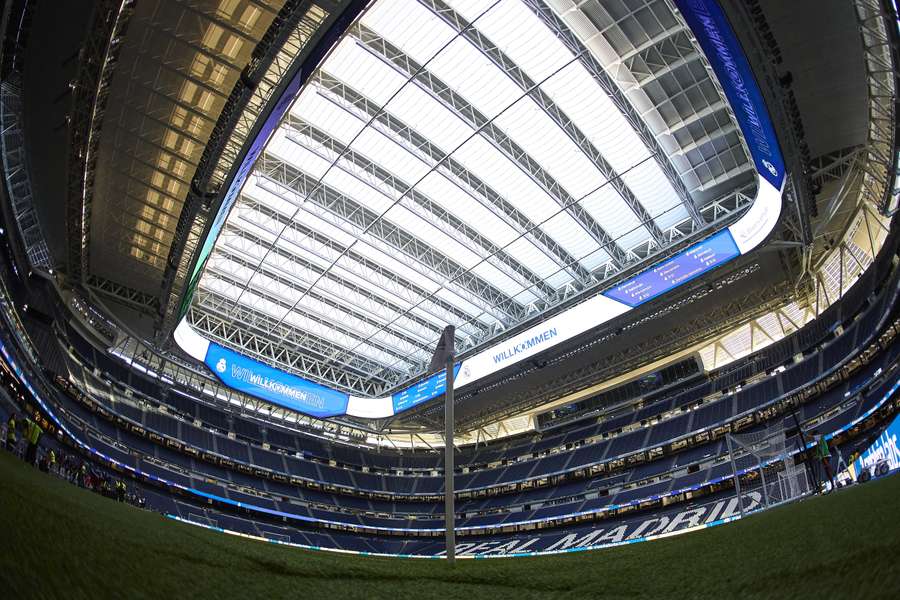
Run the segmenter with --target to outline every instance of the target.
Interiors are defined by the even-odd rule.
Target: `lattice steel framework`
[[[283,6],[275,25],[270,30],[232,91],[201,158],[184,206],[178,220],[163,276],[163,283],[160,297],[164,303],[157,324],[161,336],[167,336],[176,326],[188,276],[209,221],[210,207],[215,209],[231,172],[251,141],[251,135],[273,101],[277,100],[274,94],[290,74],[296,70],[327,17],[341,3],[328,1],[323,6],[303,0],[292,0]]]
[[[620,268],[628,262],[623,249],[616,244],[612,236],[589,215],[552,175],[488,117],[471,104],[450,86],[429,72],[425,68],[388,41],[360,23],[349,32],[368,50],[387,62],[409,81],[414,81],[430,94],[438,99],[471,127],[482,134],[496,148],[514,162],[534,180],[564,209],[570,212],[578,224],[591,234],[604,250],[612,255],[614,265]],[[535,84],[531,81],[529,87],[522,89],[527,96]],[[502,69],[509,69],[504,63]],[[464,30],[457,33],[462,36]]]
[[[896,207],[897,193],[894,189],[897,180],[898,158],[895,144],[897,131],[897,82],[898,32],[898,16],[889,3],[881,0],[855,0],[855,6],[865,58],[868,89],[869,124],[866,141],[863,185],[865,198],[885,214]]]
[[[87,278],[86,287],[91,291],[129,306],[147,315],[154,315],[158,313],[159,307],[159,298],[154,294],[150,294],[98,276],[92,275]]]
[[[22,112],[21,92],[18,73],[11,73],[9,77],[0,84],[0,138],[5,182],[14,218],[24,244],[29,263],[34,267],[48,269],[52,267],[51,258],[35,208],[33,197],[22,122]]]
[[[396,137],[407,149],[437,168],[439,172],[458,181],[475,200],[530,240],[546,254],[561,268],[567,269],[572,277],[583,284],[588,284],[592,276],[569,252],[541,229],[524,213],[464,166],[410,126],[389,113],[380,110],[378,106],[363,95],[326,73],[318,72],[313,81],[327,98],[345,110],[372,122],[372,126],[386,135]]]
[[[546,93],[542,91],[531,77],[488,38],[475,29],[458,13],[441,0],[420,0],[426,6],[450,25],[463,37],[475,46],[524,91],[529,92],[531,96],[540,107],[567,135],[590,160],[593,165],[609,180],[641,223],[646,226],[656,244],[663,244],[663,233],[653,221],[646,209],[641,205],[621,177],[587,137]]]
[[[546,0],[546,8],[540,0],[525,0],[537,10],[541,10],[548,21],[556,20],[578,32],[579,42],[591,48],[596,64],[591,66],[592,72],[603,73],[615,83],[610,89],[617,90],[631,110],[635,122],[642,124],[648,138],[655,137],[675,172],[670,175],[690,191],[707,189],[727,181],[752,169],[747,150],[731,110],[704,56],[695,43],[691,32],[669,0],[625,0],[615,3],[587,0],[574,6],[567,0]]]
[[[733,328],[739,323],[784,305],[794,291],[789,282],[781,282],[760,290],[753,297],[746,295],[734,298],[717,306],[714,310],[697,317],[687,319],[675,327],[648,340],[631,346],[623,352],[591,363],[544,384],[520,393],[504,397],[501,406],[493,406],[479,414],[474,414],[456,425],[463,430],[474,429],[516,415],[560,396],[580,390],[603,378],[621,370],[623,363],[635,368]],[[701,291],[675,304],[663,307],[645,319],[653,319],[714,291]],[[720,282],[722,286],[734,283],[751,272],[756,267],[752,265],[745,270],[736,273],[727,280]],[[592,341],[589,345],[602,343],[603,338]],[[516,376],[528,374],[526,370]],[[638,323],[627,326],[624,331]],[[558,360],[565,360],[566,355]]]
[[[68,274],[72,281],[79,283],[88,271],[88,254],[87,249],[90,232],[99,131],[104,114],[111,80],[120,48],[121,36],[133,12],[134,0],[103,0],[94,7],[94,18],[85,43],[79,56],[79,73],[73,89],[72,110],[70,118],[69,183],[66,217],[68,232],[68,245],[67,264]]]
[[[620,87],[606,71],[603,66],[584,45],[560,17],[543,0],[525,0],[525,4],[550,28],[572,53],[576,55],[583,66],[596,80],[606,92],[647,146],[652,150],[654,158],[665,173],[696,226],[702,226],[703,222],[702,217],[688,191],[681,175],[677,173],[669,157],[661,145],[655,134],[651,131],[645,118],[641,116],[626,95],[627,88]],[[669,72],[684,64],[676,61],[672,63],[662,63]],[[694,48],[691,55],[699,58],[699,54]],[[725,107],[725,102],[720,100],[720,107]],[[668,136],[672,131],[667,131]]]
[[[698,207],[688,191],[680,157],[703,152],[708,162],[720,150],[732,155],[732,169],[720,169],[696,188],[743,174],[743,146],[718,89],[681,24],[663,1],[649,3],[669,11],[664,34],[635,43],[635,52],[619,60],[657,66],[648,76],[660,79],[696,64],[704,73],[690,83],[703,88],[703,105],[678,113],[683,130],[698,125],[704,132],[673,144],[675,121],[666,121],[667,134],[637,111],[633,90],[609,74],[596,50],[578,38],[561,17],[537,1],[468,3],[422,0],[376,3],[350,30],[311,79],[262,155],[210,258],[188,318],[204,335],[287,370],[359,394],[385,393],[422,372],[437,334],[447,322],[457,326],[457,346],[463,353],[581,296],[622,273],[734,218],[753,190],[744,190]],[[604,121],[592,124],[581,108],[591,96]],[[505,36],[509,30],[542,48],[537,52]],[[494,82],[487,92],[472,89],[474,80]],[[541,131],[542,141],[524,129],[526,121]],[[679,107],[694,97],[681,86]],[[674,39],[679,58],[674,60],[666,41]],[[337,376],[336,365],[351,372],[352,379]],[[464,73],[452,62],[469,65],[473,73]],[[546,152],[567,156],[568,166]],[[229,319],[247,327],[230,327]]]
[[[195,326],[219,343],[239,346],[244,352],[269,364],[289,365],[299,371],[329,382],[346,368],[361,368],[365,363],[347,362],[345,354],[331,346],[323,349],[321,336],[299,336],[269,316],[247,309],[238,309],[235,303],[214,293],[211,299],[202,290],[188,318]],[[378,275],[378,289],[411,302],[425,292],[414,283],[382,269],[374,262],[359,254],[347,253],[354,259],[345,271],[324,271],[296,248],[287,249],[277,246],[271,249],[270,260],[273,278],[303,286],[310,286],[311,276],[325,275],[312,294],[320,293],[339,302],[348,289],[355,294],[357,308],[371,317],[383,312],[386,306],[392,311],[386,319],[404,314],[402,306],[392,306],[357,282]],[[346,250],[343,246],[296,221],[290,222],[253,199],[245,196],[241,206],[264,217],[259,223],[287,225],[319,259],[329,259]],[[433,340],[439,333],[434,320],[450,321],[469,316],[434,296],[420,306],[431,320],[407,312],[403,330],[421,340]],[[245,268],[252,264],[245,257],[259,257],[263,240],[245,229],[229,224],[223,236],[229,242],[221,248],[221,254],[230,256],[223,266],[212,260],[212,271],[218,279],[221,269],[232,268],[227,262],[242,263]],[[754,191],[752,187],[742,188],[707,205],[703,211],[703,220],[714,227],[725,226],[751,204]],[[373,371],[375,375],[367,379],[359,370],[341,377],[338,382],[360,392],[376,395],[393,383],[383,369]],[[457,336],[471,350],[471,339],[489,339],[500,331],[482,326],[468,330],[474,337]],[[428,353],[422,362],[408,364],[406,376],[424,368]],[[333,318],[342,307],[333,303],[325,321]],[[286,344],[271,344],[272,335],[285,335]],[[679,238],[672,232],[670,242]],[[240,327],[249,322],[251,327]]]

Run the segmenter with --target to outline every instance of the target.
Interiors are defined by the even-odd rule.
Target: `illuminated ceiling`
[[[99,149],[90,223],[95,230],[88,241],[92,272],[101,277],[112,278],[141,289],[155,291],[167,258],[169,245],[194,171],[229,92],[259,40],[284,2],[280,1],[223,0],[216,3],[199,4],[177,1],[148,3],[130,20],[129,35],[122,37],[114,81],[109,92],[109,109],[103,117],[104,144]]]
[[[722,195],[748,182],[751,166],[731,112],[687,28],[665,0],[569,3],[562,0],[441,1],[383,0],[375,2],[334,48],[300,94],[285,121],[274,134],[219,237],[194,299],[189,319],[203,335],[279,367],[338,388],[369,395],[388,390],[423,372],[443,326],[456,325],[458,351],[468,350],[595,288],[677,242],[717,227],[708,209]]]

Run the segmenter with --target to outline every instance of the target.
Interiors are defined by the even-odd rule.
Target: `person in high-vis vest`
[[[816,453],[823,467],[825,473],[831,486],[830,489],[832,490],[836,489],[833,470],[831,464],[831,452],[827,441],[824,435],[820,435],[818,431],[814,429],[813,434],[816,440]]]
[[[27,447],[25,461],[34,466],[36,462],[38,444],[42,431],[39,425],[33,420],[29,418],[27,422],[26,431]]]
[[[17,439],[16,436],[16,430],[17,424],[15,414],[10,414],[10,415],[7,421],[7,426],[6,437],[4,441],[6,449],[11,452],[15,452]]]

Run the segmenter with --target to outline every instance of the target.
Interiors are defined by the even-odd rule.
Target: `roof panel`
[[[619,110],[604,91],[579,62],[573,62],[542,84],[541,88],[551,97],[609,162],[618,173],[623,173],[635,165],[649,158],[651,153]]]
[[[495,65],[486,57],[463,38],[456,38],[445,50],[426,66],[429,71],[445,82],[453,82],[453,90],[464,98],[486,117],[492,119],[521,96],[522,92],[514,83],[499,72]]]
[[[515,141],[576,199],[580,198],[605,183],[606,179],[572,141],[541,109],[531,98],[523,98],[512,106],[496,120],[496,124],[501,128]]]
[[[524,4],[517,0],[502,0],[499,5],[491,9],[478,19],[474,26],[494,43],[534,80],[539,83],[573,60],[573,56],[565,47],[539,20]],[[487,9],[491,3],[485,2],[479,5],[468,0],[458,2],[450,2],[456,11],[465,16],[470,22]]]
[[[322,66],[322,70],[341,80],[354,82],[358,89],[379,105],[383,106],[406,82],[404,78],[388,67],[385,63],[364,50],[351,37],[345,37],[338,45],[329,57],[328,61]]]
[[[589,195],[582,201],[582,205],[597,219],[602,222],[607,230],[617,241],[621,247],[629,249],[646,240],[650,237],[648,232],[635,215],[625,204],[622,198],[611,185],[605,185]]]
[[[508,253],[521,263],[527,265],[540,276],[545,279],[552,277],[561,272],[561,279],[557,282],[550,285],[557,289],[572,279],[559,265],[550,258],[533,243],[524,238],[520,237],[505,248]]]
[[[454,32],[431,14],[428,10],[415,0],[394,0],[390,2],[379,2],[366,12],[361,20],[362,23],[393,43],[420,63],[424,63],[433,57],[454,38]]]
[[[350,142],[365,126],[364,122],[354,116],[328,100],[327,96],[323,95],[317,86],[311,85],[306,87],[291,110],[291,114],[302,118],[308,122],[321,128],[326,128],[330,135],[346,144]]]
[[[438,203],[444,208],[491,240],[499,246],[504,247],[519,238],[519,234],[514,228],[504,221],[443,174],[432,172],[417,186],[418,190]]]
[[[549,218],[559,210],[557,203],[537,185],[537,183],[521,170],[510,160],[501,154],[486,140],[479,136],[471,139],[451,155],[469,170],[511,202],[532,221],[538,224]]]

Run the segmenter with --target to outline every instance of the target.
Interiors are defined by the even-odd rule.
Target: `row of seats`
[[[236,501],[306,517],[364,527],[434,529],[440,527],[440,503],[422,504],[378,501],[324,493],[266,480],[193,459],[160,445],[136,441],[137,437],[89,413],[73,401],[63,399],[64,409],[108,439],[119,443],[123,448],[140,449],[148,456],[180,468],[184,475],[149,464],[115,448],[97,435],[92,438],[93,443],[121,462],[190,488]],[[460,502],[459,512],[464,515],[496,509],[506,509],[499,513],[466,517],[461,520],[460,527],[482,527],[506,525],[536,519],[552,518],[634,501],[728,477],[732,471],[730,462],[715,464],[714,459],[723,454],[721,440],[622,472],[544,489],[522,491],[514,496]],[[896,340],[889,350],[855,374],[853,378],[803,406],[800,415],[805,423],[843,404],[852,390],[897,363],[898,345]],[[833,415],[824,425],[830,431],[850,422],[869,408],[883,396],[885,386],[893,382],[886,379],[882,386],[870,391],[863,402],[852,402],[850,408]],[[229,484],[265,492],[278,500],[241,493]],[[370,515],[336,513],[335,509],[375,512],[394,516],[381,518]],[[562,497],[572,497],[569,501],[534,509],[528,505],[543,503]],[[661,480],[645,485],[629,486],[655,477]],[[396,516],[418,514],[420,518],[413,520]],[[296,506],[300,502],[325,507]],[[738,468],[750,466],[738,460]],[[687,472],[689,466],[698,466],[693,472]]]
[[[749,357],[737,367],[730,367],[711,375],[708,380],[678,394],[646,399],[638,412],[631,405],[603,416],[605,422],[597,424],[594,419],[549,432],[536,442],[529,436],[522,436],[483,447],[463,448],[456,464],[472,471],[502,460],[510,461],[570,445],[651,419],[663,413],[687,406],[757,375],[772,370],[795,356],[815,349],[843,320],[856,313],[882,280],[888,261],[879,261],[850,290],[841,302],[830,307],[821,316],[796,333]],[[333,461],[359,472],[362,467],[378,470],[440,470],[442,459],[438,453],[398,453],[387,450],[375,452],[288,431],[272,425],[264,426],[248,418],[228,415],[221,409],[210,406],[180,393],[163,394],[155,381],[126,368],[108,355],[96,351],[75,333],[70,331],[70,338],[82,359],[155,400],[168,406],[191,421],[196,419],[221,432],[231,431],[240,439],[259,445],[264,442],[290,453],[298,452],[325,464]],[[761,398],[772,397],[776,387],[794,388],[806,381],[824,364],[835,364],[855,341],[842,335],[843,344],[829,344],[817,365],[808,360],[792,366],[775,381],[769,379],[765,383],[744,389],[737,396],[737,407],[721,405],[704,409],[693,428],[709,425],[734,409],[740,412],[758,405]],[[520,477],[528,468],[516,465],[507,477],[480,476],[478,481],[504,482]],[[166,417],[151,417],[157,426],[171,432],[178,424],[165,421]],[[185,435],[198,440],[199,445],[218,451],[203,442],[204,433],[187,429]],[[626,450],[643,441],[617,442]],[[649,444],[664,441],[665,433],[658,432]],[[243,446],[224,444],[244,456]],[[546,469],[536,469],[535,475],[551,473]],[[425,484],[422,493],[429,493],[433,486]],[[861,330],[871,330],[871,323],[863,323]],[[561,459],[554,459],[547,465],[557,466]],[[678,424],[669,426],[672,433],[678,431]],[[471,487],[481,487],[477,481]]]
[[[70,422],[81,436],[108,456],[136,468],[206,494],[211,494],[251,508],[238,510],[250,519],[241,519],[217,502],[219,520],[240,519],[251,524],[261,536],[282,535],[289,539],[316,539],[340,548],[371,552],[405,552],[426,554],[441,547],[434,537],[443,525],[438,511],[416,519],[400,518],[402,506],[374,505],[371,499],[355,505],[336,495],[303,502],[296,486],[282,485],[283,496],[274,491],[273,482],[191,458],[146,439],[144,447],[152,452],[153,459],[138,456],[132,450],[138,447],[138,437],[92,414],[72,401],[65,411],[71,417],[81,408],[81,415]],[[557,504],[514,506],[513,497],[487,499],[487,505],[461,504],[458,525],[463,536],[470,532],[482,532],[476,543],[493,545],[512,537],[487,532],[500,532],[500,528],[519,529],[519,536],[534,535],[535,544],[562,539],[557,528],[533,534],[522,530],[529,521],[552,519],[570,521],[573,514],[604,510],[619,515],[618,505],[642,502],[666,493],[731,477],[731,462],[716,460],[723,450],[719,441],[608,476],[537,491],[531,498],[526,491],[520,500],[538,504],[540,495],[552,501],[560,493],[568,498]],[[897,374],[887,370],[895,366],[898,353],[896,342],[846,382],[802,406],[802,420],[813,419],[822,431],[831,431],[850,423],[878,402]],[[184,497],[161,496],[193,511],[184,518],[193,518],[200,512],[213,523],[212,510]],[[281,524],[272,524],[264,510],[283,512]],[[752,467],[754,461],[749,457],[738,458],[738,469]],[[351,512],[386,509],[384,517]],[[881,371],[877,386],[869,389],[864,384]],[[846,401],[855,393],[863,393],[863,402]],[[469,514],[494,508],[505,509],[491,514]],[[654,481],[654,468],[661,469],[662,476]],[[807,371],[814,377],[828,370]],[[683,466],[697,466],[697,470],[689,473]],[[860,351],[859,342],[851,345],[854,353]],[[570,526],[565,526],[566,535],[572,535]],[[248,453],[255,453],[254,447],[247,445]],[[853,324],[843,334],[852,334]],[[337,533],[334,528],[353,530]]]
[[[730,460],[714,461],[723,453],[722,442],[714,442],[705,448],[677,455],[665,461],[666,466],[677,467],[686,463],[696,464],[691,459],[714,459],[695,473],[684,473],[649,484],[621,490],[614,494],[590,497],[572,502],[474,517],[459,515],[457,526],[462,531],[504,527],[536,520],[566,518],[573,514],[613,507],[720,479],[730,479],[732,472]],[[188,469],[194,476],[185,476],[180,481],[182,485],[248,505],[295,515],[300,518],[317,519],[335,526],[365,528],[388,536],[388,529],[400,529],[409,534],[418,530],[439,530],[443,521],[438,516],[413,520],[365,515],[352,516],[326,509],[300,506],[294,502],[242,493],[221,484],[215,484],[203,476],[211,469],[201,466]],[[862,402],[853,403],[850,409],[835,414],[815,425],[823,431],[833,431],[851,422],[874,406],[896,381],[897,373],[893,370],[891,378],[882,378],[877,385],[867,389]],[[896,365],[897,351],[895,345],[893,353],[888,353],[846,384],[817,401],[820,416],[830,412],[845,399],[845,394],[865,380],[871,382],[876,372],[888,365]],[[100,437],[90,436],[91,441],[113,457],[161,477],[172,479],[172,471],[158,467],[152,463],[138,462],[127,454],[111,451]],[[349,545],[332,546],[350,549],[361,543],[376,544],[376,549],[363,550],[385,552],[386,547],[367,533]],[[736,461],[738,469],[752,468],[756,463],[751,456],[743,456]],[[269,482],[246,480],[242,483],[253,483],[261,489],[273,490]],[[629,474],[632,479],[651,474],[644,467]],[[226,478],[235,474],[220,470],[214,474]],[[309,523],[290,521],[299,527],[310,527]],[[793,446],[796,440],[789,437],[788,446]],[[184,503],[195,511],[196,504]],[[302,535],[323,535],[304,531]],[[173,513],[185,516],[182,509]],[[152,504],[159,509],[164,505]],[[282,527],[286,532],[295,530]],[[231,517],[219,516],[227,521]],[[225,526],[218,520],[217,526]]]
[[[885,295],[820,351],[781,372],[746,387],[736,394],[725,395],[708,401],[695,410],[686,410],[698,399],[692,391],[658,401],[641,410],[554,436],[554,445],[568,446],[567,451],[538,457],[501,466],[456,475],[456,486],[461,492],[493,488],[523,481],[543,478],[618,459],[646,448],[653,448],[713,427],[739,415],[753,411],[803,386],[852,354],[857,345],[872,337],[877,318],[883,313]],[[426,475],[409,476],[366,473],[276,453],[243,441],[233,440],[160,412],[137,409],[124,402],[105,399],[107,408],[147,428],[204,450],[223,455],[238,462],[258,466],[314,481],[372,492],[428,496],[442,493],[443,477]],[[623,428],[672,411],[676,415],[648,426],[617,434]],[[576,447],[577,441],[593,438],[593,442]],[[537,452],[543,450],[542,441],[531,446]]]
[[[115,383],[103,399],[106,409],[145,428],[233,459],[238,465],[213,464],[136,434],[118,422],[100,417],[63,393],[52,397],[72,430],[106,455],[126,465],[200,493],[219,497],[216,512],[236,518],[227,507],[254,517],[250,520],[258,533],[292,530],[303,536],[326,536],[336,548],[350,543],[378,552],[386,539],[392,548],[414,546],[421,552],[443,525],[438,501],[413,502],[411,496],[422,482],[438,481],[434,493],[440,493],[441,477],[405,476],[366,473],[263,449],[260,444],[231,438],[157,411],[138,408],[115,397]],[[524,456],[529,460],[457,475],[457,488],[468,491],[576,470],[592,464],[608,465],[633,452],[644,451],[740,417],[824,377],[871,344],[886,318],[895,319],[898,274],[887,283],[872,276],[869,292],[888,291],[875,297],[858,291],[860,313],[843,312],[838,304],[829,325],[813,321],[815,332],[805,329],[788,339],[814,339],[803,360],[741,389],[739,393],[721,395],[720,382],[737,374],[757,376],[768,371],[770,358],[755,355],[746,362],[755,366],[748,371],[743,366],[715,374],[707,384],[720,396],[692,410],[682,411],[709,394],[688,398],[696,389],[654,400],[641,408],[610,417],[599,423],[574,424],[537,442],[527,439],[513,440],[476,451],[499,453],[499,457]],[[521,529],[532,520],[567,519],[581,512],[606,511],[619,514],[619,505],[645,503],[659,496],[692,487],[704,486],[732,476],[731,462],[722,460],[722,441],[714,440],[638,464],[544,487],[515,491],[499,497],[461,499],[457,524],[463,533],[495,531],[502,527]],[[895,339],[845,381],[803,401],[797,419],[822,431],[834,431],[849,424],[876,405],[896,380],[898,345]],[[241,469],[240,462],[291,475],[294,468],[310,481],[390,493],[395,499],[364,498],[272,480]],[[174,502],[177,515],[183,506],[212,518],[210,510],[195,503],[201,496],[158,494],[161,503]],[[533,449],[551,441],[571,445],[565,452],[535,458]],[[264,511],[275,511],[293,527],[273,526]],[[625,433],[621,429],[641,424],[673,410],[669,417]],[[737,469],[753,468],[755,460],[748,455],[737,459]],[[101,382],[83,369],[80,376],[97,387]],[[304,447],[306,436],[292,436],[297,450]],[[767,423],[791,418],[784,415],[773,415]],[[354,530],[357,534],[333,532],[334,527]],[[507,538],[492,533],[491,544]],[[201,405],[194,403],[195,417],[199,419]],[[225,425],[232,429],[236,420],[226,418]],[[600,435],[589,444],[577,444]]]

